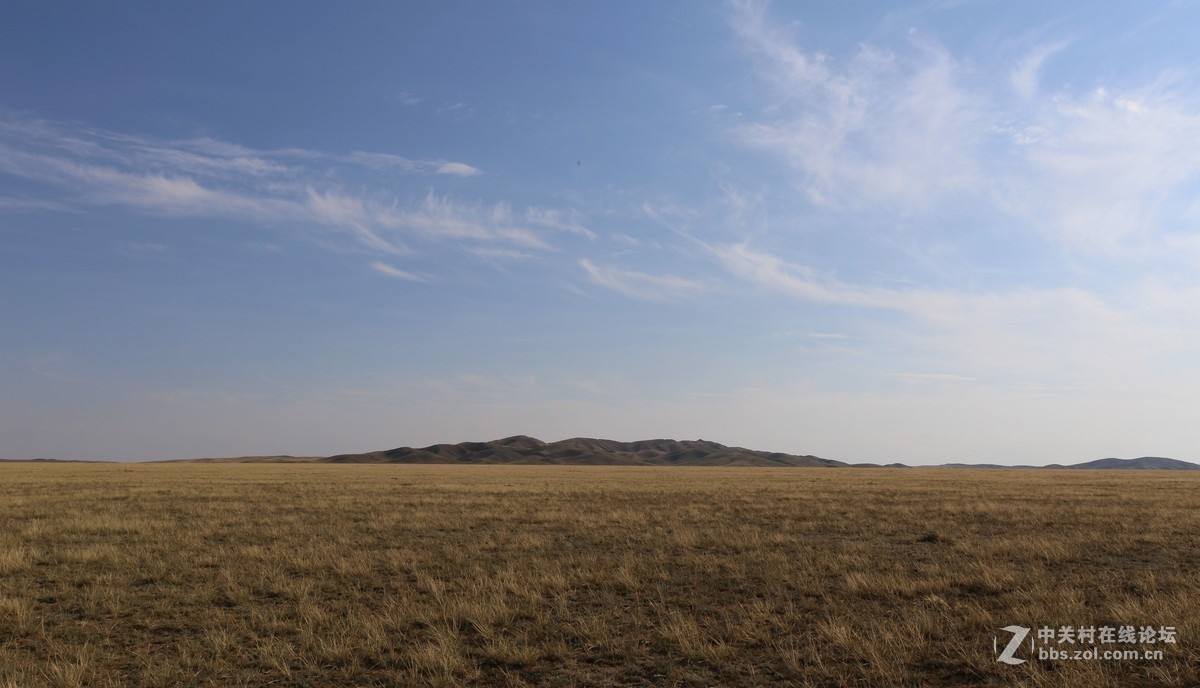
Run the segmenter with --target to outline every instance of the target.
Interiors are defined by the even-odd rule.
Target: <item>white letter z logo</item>
[[[1003,651],[997,656],[997,661],[1012,665],[1018,665],[1023,663],[1027,660],[1019,659],[1014,657],[1015,652],[1019,649],[1020,645],[1031,630],[1028,628],[1014,625],[1001,628],[1000,630],[1006,631],[1014,635]],[[997,642],[995,638],[993,642],[995,651],[997,646]]]

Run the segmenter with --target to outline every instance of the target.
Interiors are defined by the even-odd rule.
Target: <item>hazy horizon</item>
[[[1193,36],[1200,8],[1191,4],[929,2],[815,6],[760,2],[327,4],[148,3],[67,6],[20,1],[0,13],[0,458],[140,460],[273,454],[324,455],[507,437],[710,440],[733,446],[857,462],[1046,464],[1156,455],[1192,462],[1200,435],[1190,414],[1200,400],[1200,232],[1200,49]]]
[[[118,458],[114,459],[61,458],[40,456],[32,457],[0,457],[0,461],[66,461],[132,463],[150,463],[204,459],[226,459],[269,457],[322,458],[357,453],[366,454],[377,451],[388,451],[401,448],[389,446],[350,452],[337,452],[328,454],[267,452],[262,454],[171,456],[143,459]],[[852,465],[868,463],[883,466],[902,464],[912,468],[929,467],[934,468],[959,465],[1029,467],[1068,466],[1108,459],[1127,460],[1165,458],[1200,465],[1200,462],[1174,457],[1155,457],[1143,455],[1139,456],[1117,457],[1109,456],[1086,459],[1066,459],[1035,464],[1015,461],[998,463],[968,460],[937,462],[926,461],[911,464],[883,459],[863,459],[842,462]],[[486,443],[523,435],[519,433],[505,437],[470,439],[459,442],[439,442],[405,447],[416,448],[447,444],[474,443]],[[647,438],[617,439],[618,442],[630,442],[662,440],[715,442],[732,447],[739,447],[707,438]],[[611,440],[615,438],[599,438],[564,437],[551,439],[535,438],[548,444],[576,439],[590,439]],[[781,450],[766,450],[746,445],[739,448],[755,451],[775,451],[796,456],[806,456],[800,453]],[[843,461],[837,457],[819,456],[818,458]],[[561,465],[573,466],[577,465],[568,463]],[[592,464],[578,464],[578,466],[587,466]],[[602,467],[608,464],[595,464]]]

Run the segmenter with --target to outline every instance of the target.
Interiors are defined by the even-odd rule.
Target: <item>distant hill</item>
[[[661,439],[626,442],[587,438],[575,438],[549,443],[522,435],[486,442],[465,442],[457,444],[439,444],[421,448],[402,447],[391,450],[332,456],[322,461],[332,463],[415,463],[598,465],[817,467],[846,467],[846,463],[812,456],[750,450],[702,440],[684,441]]]
[[[302,457],[287,455],[272,455],[270,456],[252,456],[176,459],[170,460],[149,462],[149,463],[174,462],[217,463],[304,463],[325,461],[324,457]]]
[[[278,455],[213,458],[178,459],[173,462],[238,463],[346,463],[572,465],[646,466],[741,466],[745,467],[908,468],[905,464],[848,463],[814,456],[752,450],[704,440],[657,439],[628,442],[580,437],[549,443],[523,434],[487,442],[464,442],[456,444],[437,444],[421,448],[403,447],[387,450],[322,457]],[[925,468],[1046,469],[1153,470],[1200,470],[1200,464],[1162,457],[1142,457],[1134,459],[1108,458],[1069,465],[1051,464],[1046,466],[950,463]],[[58,462],[54,459],[32,459],[25,462]]]
[[[1141,457],[1133,459],[1108,458],[1064,466],[1056,465],[1047,466],[1046,468],[1094,469],[1145,470],[1200,470],[1200,464],[1162,457]]]
[[[104,461],[84,460],[62,459],[36,458],[32,459],[0,459],[0,462],[9,463],[104,463]]]
[[[1107,470],[1111,469],[1128,470],[1200,470],[1200,464],[1162,457],[1143,457],[1134,459],[1125,459],[1109,458],[1068,465],[1058,464],[1051,464],[1043,466],[953,463],[943,464],[937,467],[956,468],[976,468],[999,469],[1013,468],[1024,469],[1074,469]]]
[[[881,467],[872,463],[849,463],[813,456],[761,451],[723,445],[712,441],[659,439],[630,442],[588,438],[575,438],[549,443],[523,434],[488,442],[465,442],[457,444],[438,444],[420,448],[402,447],[389,450],[333,456],[316,461],[332,463],[504,464],[691,466],[859,467]],[[1011,468],[1161,470],[1200,470],[1199,464],[1161,457],[1143,457],[1135,459],[1104,459],[1069,465],[1055,464],[1044,466],[950,463],[939,467],[1000,469]],[[905,464],[889,463],[884,467],[905,468]]]

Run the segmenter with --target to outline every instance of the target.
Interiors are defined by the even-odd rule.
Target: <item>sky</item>
[[[0,7],[0,457],[134,460],[267,454],[323,455],[528,434],[549,441],[574,437],[694,439],[850,461],[1045,463],[1153,455],[1200,460],[1200,51],[1195,2],[611,2],[260,3],[204,2],[71,3],[18,0]]]

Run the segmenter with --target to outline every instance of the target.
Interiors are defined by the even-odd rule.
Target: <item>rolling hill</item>
[[[1095,469],[1140,470],[1200,470],[1200,465],[1184,461],[1161,457],[1142,457],[1133,459],[1108,458],[1064,466],[1056,465],[1047,466],[1047,468]]]
[[[420,448],[406,447],[361,453],[349,453],[325,457],[280,455],[174,459],[165,462],[223,463],[359,463],[503,465],[686,466],[908,468],[904,463],[849,463],[815,456],[753,450],[704,440],[653,439],[629,442],[580,437],[549,443],[524,435],[514,436],[486,442],[463,442],[456,444],[437,444]],[[923,466],[930,468],[1145,470],[1200,470],[1200,464],[1163,457],[1142,457],[1133,459],[1108,458],[1067,465],[1053,464],[1043,466],[957,463]],[[14,460],[0,458],[0,462],[60,462],[56,459]]]
[[[418,463],[604,465],[693,466],[845,467],[850,464],[817,457],[751,450],[702,440],[684,441],[661,439],[626,442],[587,438],[575,438],[549,443],[522,435],[486,442],[465,442],[457,444],[439,444],[421,448],[402,447],[391,450],[332,456],[322,461],[332,463]]]
[[[849,463],[813,456],[761,451],[723,445],[712,441],[657,439],[630,442],[580,437],[549,443],[523,434],[487,442],[466,442],[455,444],[438,444],[420,448],[407,447],[356,454],[343,454],[316,460],[329,463],[504,464],[591,465],[810,467],[881,467],[871,463]],[[1024,465],[1018,466],[954,463],[942,467],[975,468],[1119,469],[1124,470],[1200,470],[1200,464],[1160,457],[1142,457],[1134,459],[1109,458],[1069,465],[1053,464],[1044,467]],[[904,464],[890,463],[883,467],[906,468]]]

